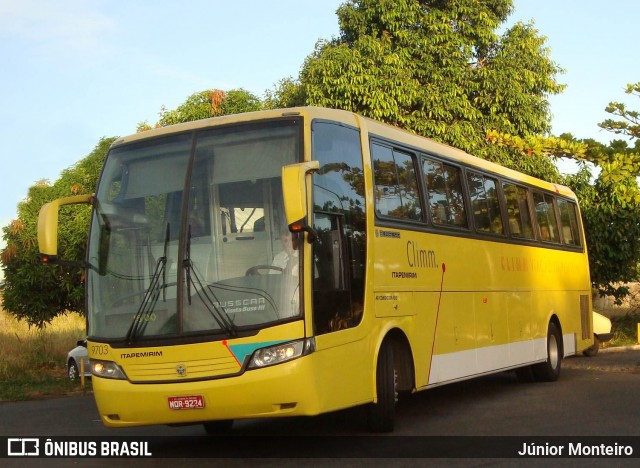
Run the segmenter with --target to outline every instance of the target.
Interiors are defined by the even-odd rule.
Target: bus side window
[[[512,236],[518,238],[533,239],[533,230],[530,217],[529,204],[527,196],[527,189],[523,187],[508,183],[504,183],[503,189],[507,207],[507,213],[509,225],[509,229]]]
[[[504,232],[497,191],[497,183],[495,179],[483,176],[484,175],[469,172],[467,177],[475,225],[476,229],[482,232],[498,234],[503,234]]]
[[[552,196],[538,192],[534,192],[533,197],[536,209],[536,216],[542,241],[558,243],[560,242],[559,234]]]
[[[562,199],[558,199],[557,203],[560,213],[560,218],[562,227],[563,239],[564,244],[567,245],[580,246],[580,237],[579,232],[577,212],[575,203]]]
[[[380,215],[385,216],[415,220],[421,220],[422,211],[418,192],[416,175],[411,155],[377,144],[372,144],[371,148],[373,160],[375,191],[376,212]]]
[[[446,164],[423,157],[422,160],[425,181],[427,188],[433,223],[437,225],[445,225],[459,227],[466,227],[468,225],[463,192],[461,170],[457,167]]]

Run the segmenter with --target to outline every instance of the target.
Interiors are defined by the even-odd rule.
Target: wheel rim
[[[549,362],[552,369],[556,370],[558,365],[559,359],[559,349],[557,341],[555,335],[551,334],[549,337],[549,347],[548,351],[549,357]]]
[[[69,365],[68,370],[68,376],[71,381],[76,380],[78,376],[78,373],[77,373],[75,364],[72,361]]]

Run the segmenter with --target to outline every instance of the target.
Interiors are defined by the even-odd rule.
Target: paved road
[[[520,384],[512,373],[505,373],[438,388],[411,396],[399,403],[395,436],[578,436],[583,437],[640,436],[640,350],[603,353],[594,358],[576,357],[564,360],[559,382]],[[93,398],[78,396],[38,401],[0,404],[0,436],[22,437],[45,436],[134,436],[167,436],[176,439],[176,447],[191,443],[194,450],[202,449],[202,426],[172,427],[157,426],[114,430],[103,427],[98,418]],[[270,436],[283,439],[289,436],[309,436],[320,439],[329,436],[351,436],[344,439],[345,445],[366,435],[364,412],[359,408],[317,417],[238,421],[234,427],[234,436]],[[379,440],[382,445],[391,438],[386,437]],[[184,439],[179,436],[188,436],[193,439]]]

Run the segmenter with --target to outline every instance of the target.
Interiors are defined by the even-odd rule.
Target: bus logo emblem
[[[176,372],[178,376],[183,377],[187,375],[187,370],[185,365],[181,364],[176,366]]]

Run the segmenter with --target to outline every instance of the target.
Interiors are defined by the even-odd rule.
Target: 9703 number
[[[91,345],[91,355],[94,356],[104,356],[108,355],[108,346],[106,345]]]

